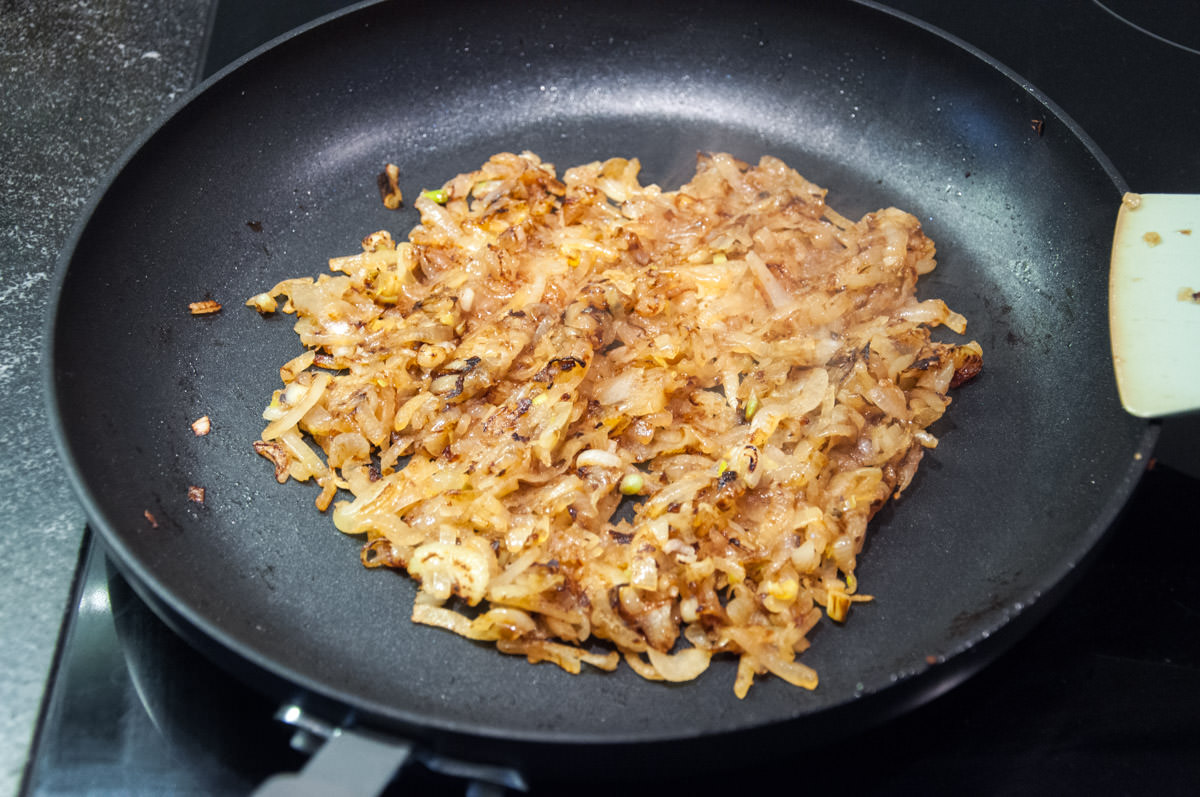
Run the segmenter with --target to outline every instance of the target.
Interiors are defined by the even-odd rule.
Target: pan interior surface
[[[954,661],[1001,629],[1038,614],[1032,609],[1088,554],[1135,483],[1148,427],[1121,411],[1108,362],[1105,265],[1116,186],[1087,145],[1021,84],[950,41],[874,8],[847,4],[734,7],[670,3],[614,9],[567,2],[486,18],[474,4],[420,11],[387,4],[360,9],[285,41],[207,86],[160,128],[120,170],[79,235],[64,272],[51,345],[53,398],[63,448],[96,529],[130,580],[204,634],[252,665],[396,726],[514,739],[601,742],[687,738],[821,716],[914,678],[951,679]],[[939,266],[920,289],[965,315],[984,350],[984,374],[957,392],[914,485],[876,519],[858,570],[860,588],[876,601],[855,608],[845,626],[822,621],[803,660],[820,672],[821,686],[810,693],[765,676],[741,702],[732,694],[736,661],[717,661],[697,682],[670,686],[644,681],[627,670],[571,676],[408,621],[414,587],[404,576],[361,568],[358,540],[344,537],[313,506],[315,486],[275,483],[269,465],[251,450],[282,363],[301,352],[288,316],[261,317],[242,302],[282,279],[325,272],[327,257],[356,252],[363,234],[386,228],[400,239],[418,222],[414,210],[386,211],[374,183],[385,162],[397,163],[407,197],[506,151],[531,150],[560,168],[615,156],[641,158],[644,180],[672,190],[692,174],[697,151],[728,151],[748,162],[772,154],[826,188],[832,206],[851,218],[890,204],[915,213],[939,248]],[[224,304],[217,315],[191,317],[187,304],[207,298]],[[205,414],[213,432],[197,438],[189,424]],[[187,499],[192,484],[207,490],[203,505]]]

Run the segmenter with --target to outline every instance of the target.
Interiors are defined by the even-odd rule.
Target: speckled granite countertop
[[[14,793],[18,787],[77,562],[85,519],[61,470],[46,423],[41,368],[43,329],[56,259],[89,200],[117,159],[153,121],[179,100],[194,83],[210,11],[211,0],[78,0],[0,0],[0,173],[0,305],[7,342],[0,363],[0,450],[9,454],[0,460],[0,721],[0,793]]]

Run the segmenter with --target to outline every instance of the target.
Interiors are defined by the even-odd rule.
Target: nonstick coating
[[[788,721],[793,747],[840,726],[871,722],[949,687],[1038,618],[1099,540],[1137,481],[1155,429],[1121,411],[1110,368],[1106,322],[1107,253],[1121,181],[1085,137],[1035,91],[976,53],[890,12],[859,4],[557,3],[510,8],[497,4],[384,5],[361,8],[291,37],[211,81],[128,156],[82,226],[60,268],[61,292],[49,342],[51,408],[63,453],[95,529],[140,594],[207,653],[282,692],[298,686],[370,721],[445,744],[481,739],[505,748],[587,744],[593,750],[657,741],[719,739]],[[287,315],[263,318],[242,302],[284,278],[322,273],[328,257],[355,252],[363,234],[385,228],[402,238],[417,221],[414,210],[386,211],[374,183],[385,162],[395,162],[409,199],[503,150],[535,152],[561,168],[611,156],[639,156],[645,181],[673,190],[692,173],[697,150],[726,150],[748,161],[775,154],[829,191],[831,205],[850,217],[891,204],[916,213],[939,248],[939,267],[921,288],[969,318],[968,334],[984,348],[984,374],[958,391],[920,474],[903,498],[878,516],[858,571],[860,589],[877,600],[856,607],[844,627],[823,621],[803,659],[821,674],[814,693],[762,677],[742,702],[733,695],[735,661],[720,660],[695,682],[676,686],[644,681],[627,670],[571,676],[408,621],[414,586],[403,575],[360,567],[359,540],[343,536],[314,508],[315,486],[274,482],[270,465],[251,450],[281,364],[301,350]],[[187,303],[210,297],[224,304],[216,316],[192,317]],[[194,437],[189,423],[209,414],[213,433]],[[188,501],[189,484],[207,489],[204,505]]]

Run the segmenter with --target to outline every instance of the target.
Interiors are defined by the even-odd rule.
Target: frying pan
[[[366,5],[293,33],[209,80],[123,159],[75,232],[61,261],[47,344],[50,410],[60,451],[94,528],[137,594],[202,652],[283,701],[299,694],[331,721],[386,731],[438,752],[545,772],[608,761],[627,765],[714,761],[711,751],[772,753],[853,732],[935,696],[989,661],[1047,611],[1097,544],[1135,485],[1158,429],[1123,412],[1113,382],[1106,323],[1106,268],[1114,211],[1125,184],[1087,137],[1046,98],[985,56],[908,18],[869,4],[559,3],[527,4],[517,14],[487,4]],[[385,162],[397,162],[407,196],[479,165],[495,151],[525,149],[564,167],[611,156],[638,156],[645,181],[675,188],[692,173],[696,151],[723,150],[749,161],[775,154],[830,191],[830,203],[849,217],[892,204],[914,212],[938,245],[940,266],[920,287],[966,316],[986,355],[983,375],[955,393],[952,409],[934,430],[942,441],[902,499],[878,515],[857,572],[863,590],[877,597],[840,626],[822,622],[803,658],[821,674],[815,693],[761,678],[741,702],[733,696],[734,661],[720,661],[688,685],[650,684],[629,672],[566,674],[407,620],[415,586],[404,576],[361,568],[357,540],[342,536],[313,507],[314,487],[278,483],[251,447],[281,364],[300,351],[288,316],[262,318],[241,302],[283,278],[320,273],[328,257],[355,251],[364,233],[383,228],[402,236],[418,221],[413,211],[384,209],[374,181]],[[225,305],[215,316],[191,317],[187,304],[206,298]],[[212,418],[212,434],[195,437],[189,423],[203,414]],[[188,500],[190,484],[206,488],[204,504]]]

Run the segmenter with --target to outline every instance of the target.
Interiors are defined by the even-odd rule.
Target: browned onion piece
[[[385,538],[378,537],[364,544],[360,552],[360,557],[364,566],[369,568],[386,567],[403,567],[403,563],[397,556],[392,544]]]

